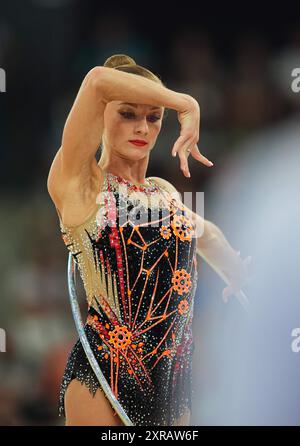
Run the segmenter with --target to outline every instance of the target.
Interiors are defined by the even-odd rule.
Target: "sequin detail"
[[[77,263],[86,293],[88,308],[85,331],[97,361],[113,392],[135,425],[177,425],[178,419],[191,409],[192,387],[192,356],[194,348],[192,326],[194,299],[197,283],[196,238],[192,236],[195,228],[184,212],[184,206],[173,198],[163,186],[149,179],[149,184],[138,187],[108,172],[99,195],[98,207],[87,222],[75,228],[66,227],[60,220],[63,241]],[[64,397],[67,387],[72,379],[77,378],[94,396],[100,385],[86,358],[79,338],[70,353],[61,384],[59,399],[59,416],[65,416]]]

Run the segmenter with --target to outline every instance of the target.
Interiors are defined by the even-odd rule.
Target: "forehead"
[[[144,104],[138,104],[118,101],[117,105],[125,105],[130,106],[137,109],[143,109],[152,111],[157,110],[163,110],[163,107],[155,106]]]

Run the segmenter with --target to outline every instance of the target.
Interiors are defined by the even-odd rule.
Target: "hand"
[[[177,151],[180,159],[180,167],[186,177],[190,177],[187,159],[190,153],[195,159],[210,167],[214,164],[199,152],[198,146],[200,119],[200,108],[198,102],[193,97],[186,95],[188,99],[188,107],[183,111],[178,111],[177,114],[181,127],[180,136],[175,143],[172,150],[172,155],[176,157]]]
[[[237,252],[237,264],[233,271],[231,271],[229,275],[230,275],[229,282],[228,286],[223,289],[222,296],[224,302],[227,303],[229,296],[234,295],[238,295],[242,287],[248,283],[251,279],[249,272],[249,265],[252,259],[250,255],[246,259],[242,260],[240,256],[240,252]]]

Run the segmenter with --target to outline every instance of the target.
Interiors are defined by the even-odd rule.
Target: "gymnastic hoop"
[[[126,426],[134,426],[134,425],[113,393],[106,379],[103,374],[91,348],[85,332],[77,297],[76,288],[76,263],[71,252],[69,252],[68,263],[68,269],[67,273],[68,279],[68,288],[71,307],[76,328],[82,345],[89,362],[102,388],[119,417]]]

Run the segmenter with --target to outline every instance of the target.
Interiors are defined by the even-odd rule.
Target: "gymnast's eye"
[[[127,119],[131,119],[135,117],[135,114],[132,112],[120,112],[120,116],[121,115],[125,118]]]
[[[135,113],[131,112],[120,112],[120,116],[121,115],[126,119],[131,119],[135,118]],[[155,122],[159,120],[161,116],[151,115],[148,117],[150,118],[150,122]]]
[[[160,116],[152,115],[151,115],[148,117],[152,119],[151,122],[155,122],[159,120],[160,118]]]

